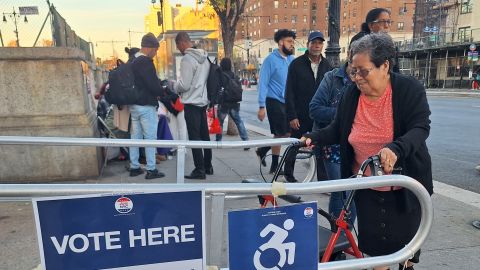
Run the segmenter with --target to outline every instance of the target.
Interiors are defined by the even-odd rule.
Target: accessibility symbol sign
[[[249,269],[264,270],[309,269],[316,269],[318,262],[317,226],[316,203],[312,202],[281,207],[234,211],[230,212],[228,216],[229,230],[229,266],[231,270]]]

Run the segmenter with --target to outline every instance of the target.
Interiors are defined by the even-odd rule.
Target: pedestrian
[[[322,32],[318,31],[314,31],[309,34],[307,42],[307,51],[301,56],[293,60],[289,66],[288,71],[285,94],[286,114],[290,129],[290,137],[300,139],[304,133],[312,131],[313,121],[309,115],[309,104],[326,72],[332,69],[330,63],[322,56],[323,45],[325,40]],[[297,182],[294,176],[294,169],[297,153],[296,148],[292,152],[291,150],[285,160],[284,171],[285,179],[289,182]],[[323,171],[325,171],[322,162],[317,162],[317,166]],[[317,175],[318,177],[324,173]]]
[[[430,129],[430,111],[424,87],[414,78],[393,72],[391,64],[395,55],[395,46],[390,36],[384,33],[367,35],[351,45],[351,70],[349,74],[355,86],[347,90],[338,106],[336,115],[332,123],[326,127],[306,135],[302,139],[308,145],[314,144],[318,146],[340,144],[341,174],[342,178],[348,178],[357,172],[362,162],[372,155],[379,155],[384,174],[391,174],[396,167],[402,167],[404,174],[420,182],[431,195],[433,191],[431,160],[426,143]],[[355,197],[358,226],[358,241],[360,250],[371,256],[387,255],[402,249],[413,238],[419,227],[421,216],[420,205],[413,193],[404,188],[396,186],[357,190]],[[413,269],[413,263],[419,263],[420,251],[417,251],[414,257],[399,265],[399,269]],[[388,267],[380,267],[374,269],[388,269]]]
[[[210,141],[206,112],[208,103],[206,82],[209,72],[210,64],[207,59],[208,55],[205,50],[194,48],[191,40],[189,36],[186,32],[179,32],[175,38],[176,46],[183,56],[180,63],[180,77],[174,85],[175,92],[179,94],[184,105],[185,118],[189,140],[200,141]],[[184,177],[188,179],[206,179],[206,174],[213,175],[212,156],[212,149],[193,148],[192,151],[195,169],[189,174]]]
[[[285,138],[289,136],[289,131],[288,122],[286,117],[285,94],[285,89],[289,64],[293,61],[294,45],[296,35],[293,31],[286,29],[280,29],[274,35],[274,41],[279,45],[273,52],[266,57],[261,67],[258,89],[258,103],[259,101],[258,120],[263,121],[267,113],[271,132],[275,138]],[[277,168],[281,146],[275,146],[271,147],[262,147],[257,149],[256,152],[261,161],[263,166],[266,166],[265,157],[267,152],[272,148],[272,161],[270,169],[270,173],[274,173]]]
[[[159,43],[157,39],[151,32],[142,37],[140,51],[135,54],[135,58],[131,63],[135,81],[135,85],[141,93],[140,97],[135,104],[128,106],[131,118],[131,138],[136,139],[157,140],[158,114],[157,116],[158,98],[164,94],[159,81],[153,61],[153,57],[157,54]],[[156,169],[156,159],[155,154],[157,150],[153,147],[145,147],[146,165],[147,174],[144,179],[152,179],[164,177],[164,173],[160,172]],[[144,173],[140,167],[139,158],[139,147],[130,147],[130,176],[133,177]]]
[[[313,130],[315,131],[327,127],[333,120],[337,111],[337,107],[345,92],[354,85],[349,76],[350,68],[347,60],[340,68],[336,68],[326,73],[309,105],[310,118],[314,120]],[[340,160],[340,145],[335,144],[321,147],[315,147],[314,150],[317,156],[317,164],[322,164],[324,165],[328,180],[332,180],[341,179]],[[343,207],[345,200],[349,194],[345,191],[339,192],[332,192],[329,201],[329,213],[338,217]],[[356,211],[354,201],[350,207],[350,220],[352,225],[356,217]]]
[[[248,133],[244,125],[244,123],[240,115],[240,102],[232,102],[224,101],[228,98],[224,97],[222,102],[219,106],[217,112],[221,128],[223,126],[225,118],[228,114],[230,119],[234,121],[237,127],[240,137],[244,141],[249,141]],[[240,83],[240,80],[236,77],[232,70],[232,64],[230,58],[223,58],[220,63],[220,66],[223,72],[231,79],[233,79]],[[222,141],[222,133],[216,135],[216,141]],[[244,148],[244,150],[249,150],[249,148]]]
[[[366,17],[365,22],[362,23],[361,27],[361,31],[354,36],[350,41],[351,44],[355,41],[368,34],[375,33],[389,33],[392,22],[391,17],[391,13],[388,9],[382,8],[374,8],[368,12]],[[393,66],[392,71],[399,73],[398,49],[399,48],[395,47],[396,52],[395,54]]]

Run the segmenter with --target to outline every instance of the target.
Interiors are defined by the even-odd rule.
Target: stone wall
[[[104,76],[95,76],[96,71],[90,69],[84,58],[84,53],[78,49],[54,47],[50,48],[0,48],[0,136],[43,136],[66,137],[96,137],[96,112],[92,97],[95,91],[95,87],[101,83],[94,80]],[[96,147],[33,146],[23,145],[0,145],[0,152],[3,156],[0,160],[0,182],[34,182],[58,180],[70,180],[81,179],[98,176],[101,156]]]

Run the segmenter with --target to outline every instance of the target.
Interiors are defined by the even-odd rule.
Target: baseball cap
[[[319,38],[320,39],[323,41],[325,41],[325,39],[323,33],[319,31],[313,31],[315,32],[311,32],[308,37],[308,42],[310,42],[315,39]]]

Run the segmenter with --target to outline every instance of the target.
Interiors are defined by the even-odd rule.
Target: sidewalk
[[[467,204],[436,194],[433,198],[435,213],[434,222],[431,232],[422,249],[421,263],[415,269],[445,270],[450,269],[478,269],[480,262],[480,231],[471,225],[472,220],[480,219],[480,198],[477,204]],[[37,268],[40,262],[32,208],[31,203],[0,203],[0,270],[31,269]],[[215,173],[212,177],[208,175],[206,180],[190,180],[186,179],[185,183],[204,183],[208,182],[219,183],[237,183],[244,179],[250,178],[261,179],[258,160],[253,149],[246,151],[242,149],[214,149],[213,154],[213,165]],[[91,179],[80,182],[89,183],[143,183],[147,182],[160,183],[175,183],[176,159],[161,162],[158,166],[159,170],[167,174],[166,178],[151,180],[145,180],[143,175],[135,177],[130,177],[125,169],[126,162],[115,161],[109,162],[101,179]],[[257,207],[257,201],[253,199],[226,201],[226,209],[250,208]],[[320,207],[327,209],[328,195],[323,195],[303,197],[307,200],[318,200]],[[189,173],[193,168],[192,159],[190,151],[187,152],[185,173]],[[251,140],[261,139],[266,137],[257,133],[250,131]],[[223,256],[222,266],[225,267],[228,263],[228,253]],[[239,137],[224,136],[224,140],[237,140]],[[227,249],[226,232],[225,233],[223,250]],[[207,211],[207,225],[209,218],[209,211]],[[205,207],[209,207],[208,201]],[[396,265],[392,270],[397,269]]]
[[[441,88],[440,88],[428,88],[430,89],[426,89],[427,95],[430,96],[449,96],[468,97],[480,97],[480,90],[464,89]]]

